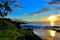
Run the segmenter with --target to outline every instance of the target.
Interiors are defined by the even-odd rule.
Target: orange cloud
[[[23,14],[23,16],[33,16],[44,13],[49,12],[57,12],[55,11],[59,12],[60,10],[60,8],[50,9],[45,8],[41,10],[39,10],[39,11],[28,14]]]
[[[39,19],[37,20],[38,22],[50,22],[48,19],[50,16],[42,19]],[[57,14],[57,15],[53,15],[56,16],[56,22],[60,22],[60,14]],[[51,15],[51,16],[53,16]]]

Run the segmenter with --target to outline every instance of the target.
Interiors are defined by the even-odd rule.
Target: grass
[[[10,22],[12,21],[0,20],[0,40],[17,40],[18,37],[19,39],[20,40],[25,40],[25,36],[28,35],[33,36],[33,32],[29,30],[22,30],[17,28],[16,25],[15,25],[12,23]]]

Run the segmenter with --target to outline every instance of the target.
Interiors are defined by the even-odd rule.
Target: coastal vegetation
[[[29,39],[34,40],[38,40],[36,39],[40,40],[42,38],[40,38],[36,35],[35,35],[31,29],[23,30],[19,28],[16,27],[18,26],[12,23],[14,21],[8,20],[10,21],[6,21],[9,19],[0,19],[0,40],[29,40],[27,39],[31,40]]]

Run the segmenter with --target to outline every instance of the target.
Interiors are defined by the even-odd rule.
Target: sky
[[[59,17],[60,13],[60,1],[58,0],[8,0],[9,2],[13,5],[10,5],[13,10],[13,12],[9,14],[8,14],[7,18],[15,18],[20,20],[29,21],[40,21],[45,19],[46,21],[48,17],[52,15],[59,16],[56,18],[60,19],[60,15]],[[6,0],[0,0],[0,2],[4,1],[2,2],[7,1],[7,0]],[[15,4],[17,5],[14,5]]]

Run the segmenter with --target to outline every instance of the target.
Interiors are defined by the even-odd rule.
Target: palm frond
[[[6,11],[12,12],[12,8],[11,10],[10,6],[6,6],[5,8],[5,12]]]
[[[4,5],[5,8],[8,4],[8,2],[5,2]]]
[[[2,6],[4,5],[0,4],[0,8],[2,8]]]
[[[2,11],[0,9],[0,16],[2,16]]]

